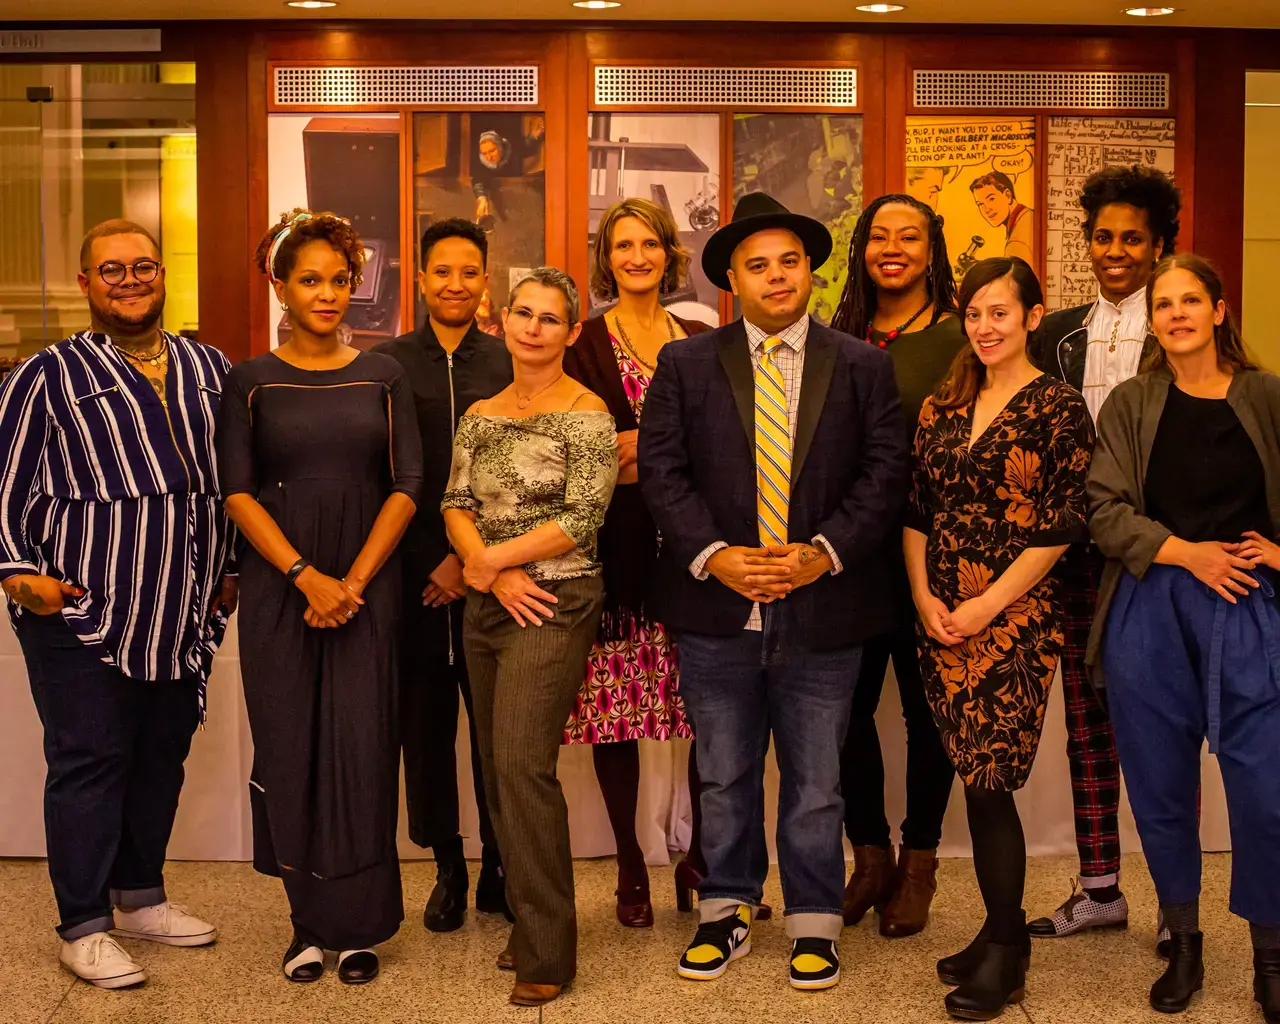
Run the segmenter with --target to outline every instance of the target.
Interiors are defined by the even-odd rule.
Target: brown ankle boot
[[[935,850],[913,850],[902,846],[898,863],[896,892],[880,916],[880,932],[884,937],[901,938],[921,932],[927,925],[931,902],[936,892],[936,875],[938,862]]]
[[[894,892],[895,872],[892,850],[873,846],[854,846],[854,870],[844,891],[843,904],[843,920],[846,925],[857,925],[867,912],[874,907],[879,911],[888,903]]]

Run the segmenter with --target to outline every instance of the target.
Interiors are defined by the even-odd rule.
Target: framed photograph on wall
[[[789,114],[736,114],[733,126],[733,182],[735,202],[749,192],[766,191],[793,212],[807,215],[824,223],[833,234],[834,248],[826,265],[814,269],[813,291],[809,313],[824,324],[831,322],[847,277],[848,254],[853,231],[863,206],[863,124],[861,115]]]
[[[913,116],[906,119],[906,192],[933,208],[943,218],[948,254],[958,283],[976,262],[994,256],[1019,256],[1038,269],[1040,248],[1036,212],[1036,123],[1033,117],[937,117]]]
[[[331,212],[350,221],[359,234],[367,254],[362,283],[354,289],[345,322],[351,344],[366,350],[403,332],[401,303],[400,162],[400,121],[398,115],[363,114],[348,115],[273,114],[268,116],[268,193],[272,220],[295,208]],[[289,340],[288,316],[283,316],[271,295],[272,347]]]
[[[651,200],[672,214],[684,245],[693,252],[690,279],[684,289],[663,297],[663,305],[682,318],[714,324],[719,324],[719,291],[701,272],[701,254],[706,241],[719,227],[720,116],[716,114],[647,114],[593,113],[589,115],[588,247],[594,244],[596,230],[605,211],[619,200],[637,197]],[[612,297],[591,295],[589,316],[599,315],[613,305]]]
[[[489,242],[488,266],[490,285],[477,316],[481,329],[501,336],[501,313],[512,285],[524,272],[545,263],[546,193],[545,170],[545,117],[540,113],[480,112],[474,113],[413,113],[412,118],[412,210],[415,241],[435,221],[457,217],[475,222],[485,231]],[[426,316],[425,303],[415,288],[415,324]],[[414,268],[419,271],[420,254],[415,243]]]

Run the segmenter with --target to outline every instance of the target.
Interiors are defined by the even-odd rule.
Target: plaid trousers
[[[1119,882],[1120,850],[1118,830],[1119,766],[1110,719],[1088,679],[1085,664],[1086,647],[1097,602],[1098,587],[1105,560],[1093,545],[1072,547],[1062,561],[1061,578],[1064,610],[1064,645],[1061,661],[1067,735],[1067,751],[1072,781],[1075,829],[1082,881],[1101,887]]]

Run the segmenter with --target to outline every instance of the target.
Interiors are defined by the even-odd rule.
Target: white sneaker
[[[98,987],[109,989],[117,989],[140,984],[146,981],[145,971],[124,951],[107,932],[97,932],[72,941],[62,941],[59,957],[62,965],[82,979]]]
[[[118,908],[114,910],[114,927],[112,934],[129,938],[149,940],[175,946],[198,946],[210,944],[216,940],[217,934],[214,926],[192,915],[186,906],[167,902],[158,905],[130,910]]]

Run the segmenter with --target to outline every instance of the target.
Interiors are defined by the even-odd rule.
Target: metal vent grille
[[[315,66],[276,66],[274,70],[273,93],[275,105],[315,107],[366,105],[473,105],[536,106],[538,102],[538,66],[500,66],[354,67]]]
[[[1170,77],[1167,73],[1113,72],[915,70],[914,75],[914,103],[917,108],[1001,108],[1077,110],[1168,110],[1170,103]]]
[[[595,71],[595,104],[602,105],[699,106],[714,105],[785,107],[857,107],[857,68],[749,68],[596,66]]]

